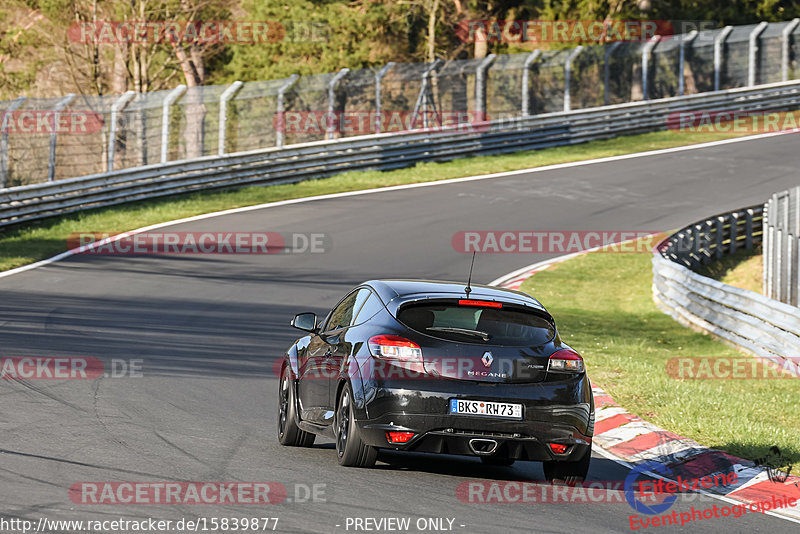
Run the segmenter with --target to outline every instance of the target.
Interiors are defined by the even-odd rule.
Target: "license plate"
[[[468,415],[522,419],[522,404],[494,402],[472,400],[456,399],[450,399],[450,413],[460,415]]]

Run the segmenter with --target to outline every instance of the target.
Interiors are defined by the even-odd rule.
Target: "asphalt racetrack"
[[[370,278],[391,277],[466,280],[470,256],[454,251],[450,239],[461,230],[552,230],[665,231],[720,212],[761,202],[770,194],[797,184],[799,156],[797,135],[784,135],[704,148],[512,176],[325,199],[214,217],[169,227],[175,231],[265,231],[327,234],[331,249],[321,254],[120,256],[82,255],[0,279],[0,355],[7,357],[67,356],[141,362],[141,375],[89,380],[0,380],[0,515],[1,519],[116,520],[278,517],[277,532],[361,532],[354,518],[411,518],[410,532],[627,532],[632,508],[626,503],[463,503],[455,493],[462,481],[543,481],[540,464],[521,462],[510,468],[484,466],[475,459],[382,452],[374,469],[339,468],[331,441],[319,438],[313,449],[283,448],[276,441],[277,380],[272,364],[300,333],[287,325],[295,313],[308,310],[323,314],[353,285]],[[276,505],[135,504],[79,504],[70,499],[69,487],[83,482],[272,481],[287,487],[287,499]],[[797,524],[761,513],[671,527],[651,527],[646,532],[798,532]],[[474,280],[482,284],[549,256],[545,254],[482,254],[477,257]],[[595,454],[589,480],[623,481],[628,469]],[[725,502],[698,495],[693,502],[678,501],[673,508],[679,512]],[[444,518],[443,527],[417,530],[418,518]],[[74,528],[59,528],[50,532],[81,532]],[[19,532],[7,525],[1,532]]]

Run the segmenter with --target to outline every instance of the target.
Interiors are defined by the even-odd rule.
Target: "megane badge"
[[[494,359],[492,354],[490,351],[486,351],[482,357],[482,361],[486,368],[487,367],[491,367],[492,363]]]

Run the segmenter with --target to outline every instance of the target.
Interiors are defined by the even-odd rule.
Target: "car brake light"
[[[553,453],[560,454],[561,454],[565,453],[568,448],[568,445],[561,444],[555,443],[550,443],[548,444]]]
[[[401,360],[422,360],[422,352],[419,345],[405,338],[395,335],[377,335],[371,337],[368,342],[371,353],[376,357],[383,358]]]
[[[406,443],[412,439],[415,434],[412,432],[386,432],[387,441],[390,443],[396,443],[394,444],[402,443]]]
[[[459,301],[459,305],[466,306],[475,306],[495,308],[502,308],[502,303],[498,302],[487,301],[473,300],[467,300],[463,299]]]
[[[551,355],[549,358],[548,372],[573,373],[580,373],[584,372],[584,362],[581,356],[577,353],[568,349],[561,349]]]

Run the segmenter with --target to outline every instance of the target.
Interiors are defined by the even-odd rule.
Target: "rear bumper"
[[[439,380],[427,382],[424,389],[420,389],[421,384],[384,383],[380,385],[365,386],[367,418],[357,420],[362,439],[367,444],[375,447],[425,452],[481,456],[489,454],[521,460],[546,461],[578,461],[591,445],[594,415],[591,389],[585,375],[560,382],[548,382],[533,384],[489,384],[452,380]],[[523,420],[518,420],[479,416],[449,414],[449,404],[452,398],[517,403],[523,404]],[[414,437],[405,444],[388,443],[386,432],[414,432]],[[549,448],[548,443],[566,444],[567,450],[562,454],[556,454]]]

